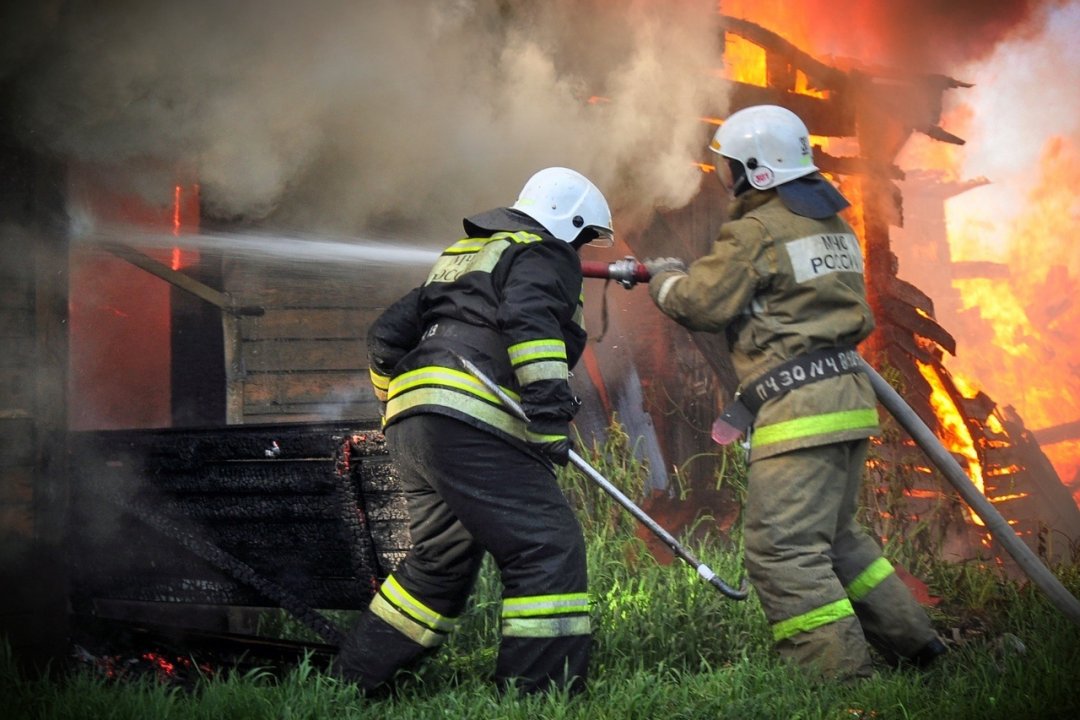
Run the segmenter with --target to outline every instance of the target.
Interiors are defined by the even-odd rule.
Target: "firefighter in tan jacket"
[[[875,394],[854,347],[874,329],[874,320],[866,298],[861,250],[851,227],[837,214],[849,204],[814,166],[807,128],[795,114],[776,106],[755,106],[734,113],[717,132],[709,148],[717,153],[717,174],[735,201],[711,253],[687,267],[675,258],[648,259],[651,297],[663,312],[691,330],[725,333],[740,386],[736,401],[722,418],[749,433],[750,450],[745,532],[747,572],[759,596],[780,655],[829,677],[847,678],[870,674],[869,639],[891,660],[924,665],[946,650],[921,609],[874,541],[856,521],[857,499],[870,436],[879,432]]]

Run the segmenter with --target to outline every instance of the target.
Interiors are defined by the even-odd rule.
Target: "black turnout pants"
[[[440,644],[466,606],[485,552],[491,553],[498,567],[503,587],[503,632],[494,677],[501,686],[513,685],[526,692],[557,688],[581,689],[585,681],[591,644],[586,604],[584,617],[577,600],[567,601],[579,611],[577,616],[552,620],[550,607],[534,623],[516,617],[507,609],[559,604],[561,598],[581,598],[587,591],[586,554],[581,528],[550,468],[533,455],[489,433],[452,418],[433,413],[404,418],[387,428],[388,443],[407,499],[412,546],[381,591],[392,590],[390,604],[377,597],[373,605],[381,604],[381,616],[367,610],[347,639],[338,660],[342,673],[367,688],[375,687]],[[418,635],[415,623],[418,617],[436,631]]]

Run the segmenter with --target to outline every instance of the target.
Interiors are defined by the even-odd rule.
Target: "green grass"
[[[396,696],[380,700],[360,697],[352,687],[335,681],[306,661],[281,674],[262,670],[200,678],[192,689],[162,684],[149,677],[120,682],[103,679],[85,666],[60,669],[45,677],[20,675],[9,649],[0,653],[0,710],[4,718],[261,719],[340,718],[587,719],[828,719],[857,718],[946,720],[953,718],[1080,718],[1080,629],[1057,611],[1036,588],[1002,577],[992,566],[947,564],[923,557],[921,571],[933,594],[945,599],[933,612],[935,623],[948,640],[958,633],[951,653],[930,672],[881,668],[875,677],[850,685],[812,681],[780,663],[771,652],[768,629],[754,595],[744,602],[729,601],[704,582],[685,563],[659,564],[635,536],[636,522],[577,472],[568,470],[560,477],[566,492],[580,509],[589,545],[595,643],[588,694],[571,700],[557,694],[526,698],[498,697],[487,679],[493,668],[498,637],[499,582],[492,566],[485,566],[475,595],[458,633],[417,672],[402,679]],[[587,453],[606,476],[632,497],[641,497],[644,469],[625,461],[625,439],[615,436],[610,446]],[[731,582],[740,575],[738,528],[733,536],[706,535],[691,546],[699,558]],[[1080,569],[1070,566],[1055,569],[1060,579],[1075,595],[1080,589]],[[739,489],[741,467],[734,462],[725,481]]]

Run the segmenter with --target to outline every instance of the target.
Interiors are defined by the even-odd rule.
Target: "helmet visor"
[[[614,236],[613,231],[605,228],[598,228],[594,227],[590,229],[595,231],[596,237],[588,243],[590,246],[604,248],[612,247],[614,243]]]

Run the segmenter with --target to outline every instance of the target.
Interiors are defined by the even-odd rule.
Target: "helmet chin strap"
[[[748,179],[745,168],[740,161],[729,158],[727,158],[731,172],[733,181],[732,194],[738,196],[752,188]]]

